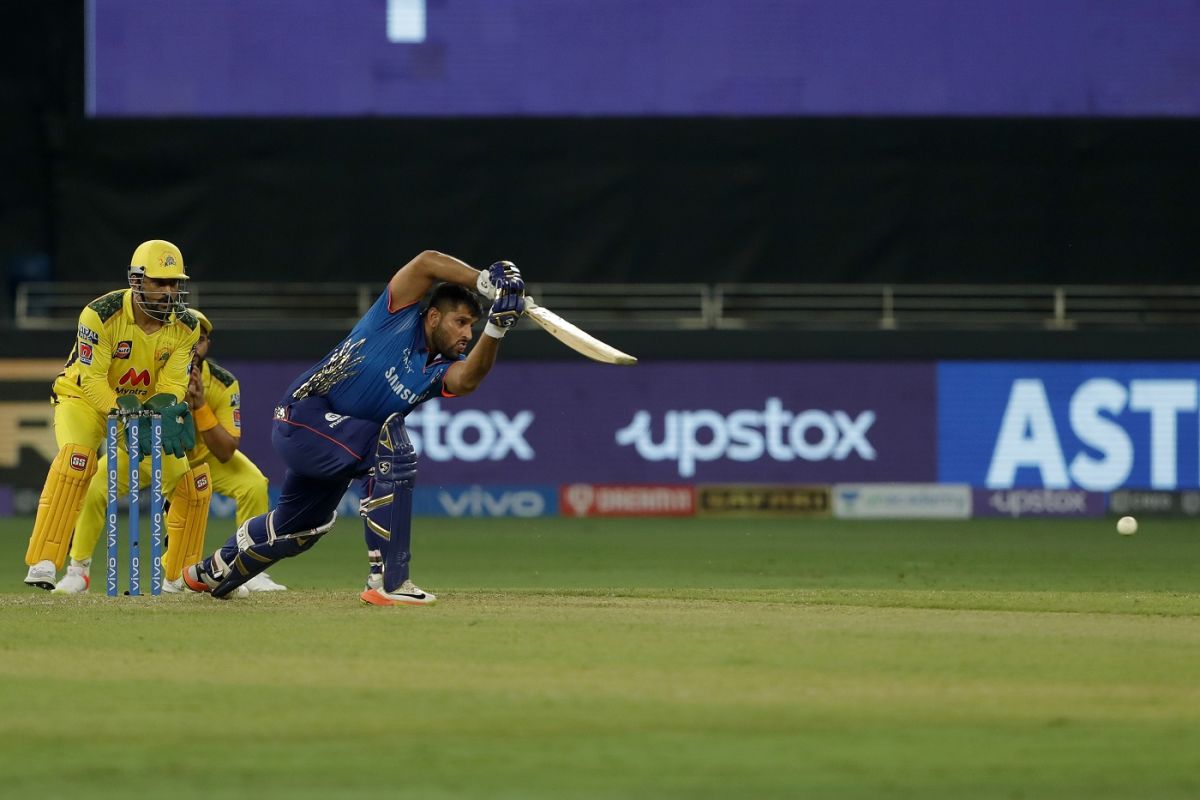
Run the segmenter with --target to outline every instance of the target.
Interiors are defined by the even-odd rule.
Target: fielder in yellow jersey
[[[186,398],[197,429],[197,444],[187,455],[193,470],[205,464],[210,471],[213,491],[236,500],[236,523],[239,528],[247,520],[268,511],[268,481],[259,469],[239,448],[241,433],[241,393],[237,377],[208,358],[212,340],[213,325],[203,313],[192,309],[200,324],[201,333],[196,348],[190,382]],[[203,540],[188,540],[180,551],[183,563],[170,565],[163,591],[178,592],[183,590],[181,571],[183,566],[199,561],[202,557]],[[245,584],[249,591],[278,591],[287,589],[264,572]]]
[[[54,428],[59,451],[49,470],[26,554],[27,585],[54,590],[74,532],[89,555],[68,569],[88,583],[90,555],[103,523],[103,503],[80,516],[89,482],[104,478],[97,452],[104,439],[106,416],[113,407],[138,408],[144,403],[164,412],[164,448],[183,453],[180,442],[191,439],[190,412],[178,402],[185,396],[193,350],[200,335],[198,320],[185,309],[183,284],[187,280],[182,255],[176,246],[163,240],[150,240],[137,247],[128,270],[129,288],[104,295],[85,307],[79,317],[76,340],[65,367],[53,384]],[[165,491],[169,494],[189,468],[186,459],[164,454],[163,467]],[[119,471],[123,484],[128,482],[127,454],[121,449]]]

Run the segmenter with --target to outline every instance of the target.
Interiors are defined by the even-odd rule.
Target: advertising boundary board
[[[972,494],[971,487],[961,484],[901,483],[882,483],[878,484],[836,484],[832,490],[834,516],[840,519],[969,519],[972,513]]]
[[[974,487],[976,515],[1098,515],[1105,494],[1131,513],[1191,514],[1200,485],[1200,362],[1003,361],[881,362],[663,362],[617,370],[583,361],[502,363],[479,392],[462,399],[436,398],[409,415],[409,432],[420,453],[418,491],[439,487],[548,487],[558,499],[542,498],[543,511],[560,506],[563,486],[579,485],[610,493],[603,513],[691,513],[682,489],[599,489],[603,487],[710,487],[704,496],[693,490],[693,510],[728,513],[731,496],[721,499],[711,487],[743,487],[735,502],[745,511],[815,510],[819,501],[780,494],[748,500],[744,488],[901,484],[965,484]],[[60,363],[37,359],[0,360],[0,489],[12,514],[31,514],[56,449],[48,387]],[[243,429],[241,448],[278,488],[284,469],[271,444],[272,412],[284,388],[308,363],[222,361],[242,381]],[[503,500],[477,495],[450,501],[450,508],[474,508],[473,513],[510,513]]]
[[[702,485],[697,487],[697,514],[705,516],[732,516],[751,517],[755,516],[828,517],[831,511],[830,486],[774,485],[744,485]]]
[[[938,481],[994,489],[1080,489],[1095,492],[1135,489],[1178,491],[1200,489],[1200,362],[1064,362],[1008,361],[1004,362],[941,362],[938,366]]]

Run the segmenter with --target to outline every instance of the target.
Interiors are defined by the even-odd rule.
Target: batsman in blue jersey
[[[525,311],[524,283],[514,264],[501,261],[481,272],[450,256],[426,250],[393,275],[385,291],[348,334],[325,358],[299,376],[288,388],[275,411],[271,442],[287,464],[278,504],[270,512],[248,519],[216,553],[184,570],[185,583],[191,590],[226,597],[275,562],[307,551],[334,526],[337,506],[352,480],[365,479],[365,495],[360,508],[366,527],[370,572],[362,601],[374,605],[429,605],[437,598],[413,584],[409,576],[412,499],[417,459],[403,420],[419,404],[434,396],[455,397],[472,393],[493,367],[502,338]],[[473,325],[482,313],[473,289],[493,301],[482,337],[467,356]],[[424,310],[419,301],[440,281]]]

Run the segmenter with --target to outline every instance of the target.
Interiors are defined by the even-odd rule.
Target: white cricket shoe
[[[361,593],[360,598],[364,604],[382,606],[409,605],[433,605],[437,599],[434,594],[426,592],[418,587],[410,580],[406,580],[395,592],[387,592],[380,588],[367,589]]]
[[[63,578],[51,592],[58,594],[78,594],[87,592],[90,586],[90,564],[80,564],[72,563],[67,568],[66,573]]]
[[[56,568],[54,562],[47,560],[42,560],[30,567],[24,582],[29,586],[51,591],[56,587]]]
[[[182,577],[172,580],[163,578],[162,584],[162,593],[169,594],[181,594],[186,592],[186,588]]]
[[[265,571],[256,575],[243,585],[251,592],[264,592],[285,591],[287,587],[275,581]]]
[[[383,588],[383,578],[382,573],[374,572],[369,572],[365,587],[367,590]]]

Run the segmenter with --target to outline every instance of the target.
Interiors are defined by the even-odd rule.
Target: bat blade
[[[591,335],[553,312],[537,304],[532,298],[526,297],[526,315],[543,329],[572,349],[589,358],[602,363],[617,365],[633,365],[637,363],[636,358],[613,347]]]

